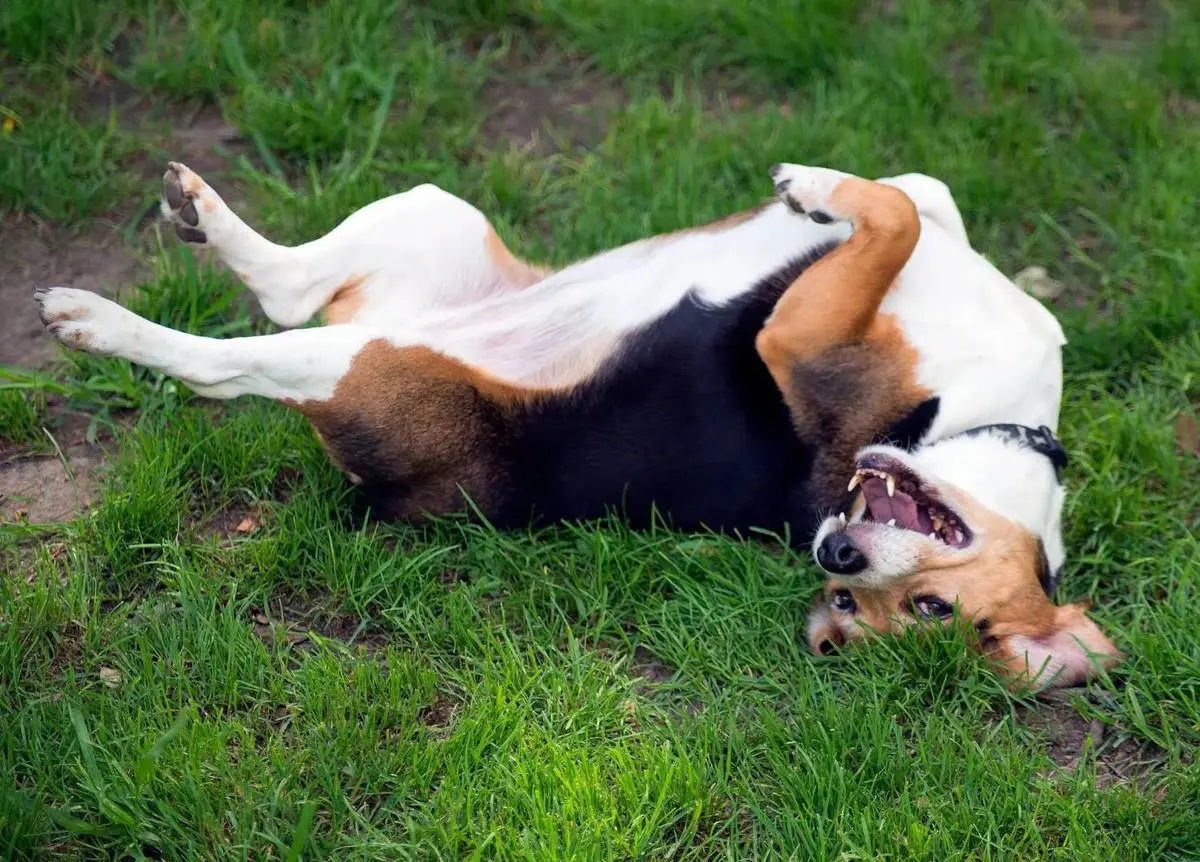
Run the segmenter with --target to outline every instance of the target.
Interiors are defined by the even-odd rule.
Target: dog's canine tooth
[[[863,480],[863,471],[858,471],[851,479],[847,488],[847,492],[852,492]]]
[[[838,516],[839,521],[842,526],[845,526],[847,523],[847,518],[845,512],[841,512]]]
[[[937,539],[936,533],[931,531],[928,535],[928,539],[929,538],[936,541]]]
[[[956,529],[954,531],[954,538],[955,544],[959,544],[963,541],[964,535],[960,530]]]
[[[896,520],[897,519],[893,518],[887,522],[887,526],[893,527],[896,526]]]
[[[894,477],[890,475],[887,475],[885,480],[886,484],[887,493],[889,497],[894,497],[896,488],[896,481]]]

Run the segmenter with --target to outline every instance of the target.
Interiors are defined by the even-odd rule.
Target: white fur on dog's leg
[[[364,328],[350,325],[297,330],[266,336],[224,339],[206,338],[176,331],[153,323],[90,291],[57,287],[38,290],[35,294],[43,321],[51,334],[68,347],[98,354],[117,356],[178,378],[203,396],[224,399],[246,394],[299,401],[329,399],[357,352],[378,334]]]
[[[255,295],[267,316],[278,325],[285,327],[299,326],[308,321],[326,297],[311,300],[306,294],[305,267],[295,249],[273,243],[248,226],[201,177],[182,163],[171,161],[163,178],[162,214],[172,224],[178,237],[189,245],[213,249],[220,259],[238,275]]]
[[[815,221],[822,223],[846,220],[849,215],[840,211],[831,200],[834,191],[840,183],[852,175],[832,169],[784,163],[772,167],[771,174],[777,195],[794,212],[807,215]]]
[[[99,355],[119,354],[125,345],[135,345],[144,340],[144,333],[140,331],[140,323],[149,323],[118,305],[92,292],[62,287],[36,289],[34,296],[43,323],[54,337],[67,347]]]

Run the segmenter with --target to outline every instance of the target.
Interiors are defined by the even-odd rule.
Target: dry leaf
[[[1065,287],[1063,283],[1050,278],[1045,268],[1040,266],[1031,266],[1016,274],[1013,279],[1016,285],[1024,291],[1039,299],[1053,299],[1061,295]]]
[[[259,526],[258,521],[250,516],[246,516],[235,528],[235,532],[244,534],[255,531]]]
[[[108,688],[114,689],[120,686],[123,680],[122,674],[117,669],[106,667],[102,667],[99,671],[99,677]]]
[[[253,621],[261,625],[265,625],[269,624],[269,618],[261,613],[256,613],[252,615]]]

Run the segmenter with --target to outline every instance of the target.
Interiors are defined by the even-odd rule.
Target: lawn
[[[1200,13],[1189,1],[860,0],[330,0],[8,0],[0,8],[0,429],[0,855],[20,859],[1195,859],[1200,854],[1200,242]],[[1084,600],[1129,659],[1093,685],[1042,698],[1013,695],[957,630],[917,632],[827,659],[807,654],[804,613],[822,584],[816,569],[778,540],[628,531],[617,520],[511,534],[452,518],[422,528],[366,523],[306,424],[280,406],[246,399],[218,406],[128,363],[50,351],[33,315],[32,289],[53,283],[100,288],[153,320],[201,334],[238,335],[269,328],[231,276],[159,232],[153,209],[166,159],[185,160],[275,240],[308,240],[375,198],[429,180],[481,206],[519,255],[558,264],[643,235],[700,223],[754,204],[771,191],[765,170],[778,160],[830,166],[869,176],[924,170],[950,183],[976,246],[1008,273],[1042,265],[1053,280],[1041,287],[1070,336],[1062,435],[1071,455],[1063,600]]]

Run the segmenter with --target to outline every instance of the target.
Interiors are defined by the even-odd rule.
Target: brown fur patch
[[[366,275],[352,275],[343,280],[334,290],[324,309],[324,316],[327,323],[332,324],[349,323],[366,302],[363,287],[367,279]]]
[[[311,421],[336,465],[362,478],[365,485],[394,490],[385,502],[396,507],[380,513],[390,517],[411,518],[462,510],[464,492],[486,509],[503,475],[497,452],[516,414],[550,392],[511,385],[425,347],[397,347],[381,339],[369,342],[355,358],[329,400],[290,403]]]
[[[527,287],[543,280],[552,270],[531,264],[516,258],[493,229],[489,225],[485,240],[485,249],[488,256],[500,273],[505,282],[515,287]]]

